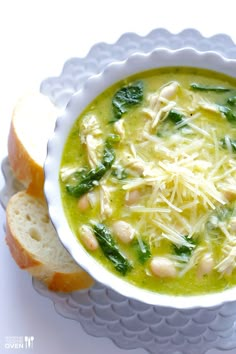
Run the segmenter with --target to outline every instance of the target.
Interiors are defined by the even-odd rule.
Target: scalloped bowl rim
[[[220,305],[225,302],[236,301],[236,286],[226,290],[219,292],[200,295],[182,296],[160,294],[137,287],[110,272],[93,258],[83,247],[79,242],[70,228],[66,218],[62,203],[59,182],[59,172],[62,154],[65,142],[74,122],[87,106],[95,98],[107,88],[117,82],[134,74],[155,68],[179,66],[202,68],[212,70],[236,78],[236,60],[232,59],[227,59],[215,51],[201,52],[191,48],[183,48],[176,50],[172,50],[164,48],[159,48],[147,53],[136,53],[132,54],[125,60],[112,63],[107,65],[101,73],[94,75],[87,79],[83,87],[76,93],[71,98],[63,114],[57,119],[54,132],[48,142],[47,149],[47,154],[44,166],[45,181],[44,186],[44,192],[48,205],[50,218],[57,232],[59,238],[63,245],[71,255],[77,264],[90,274],[94,279],[124,296],[152,305],[169,307],[181,309],[187,309],[199,307],[210,307]]]

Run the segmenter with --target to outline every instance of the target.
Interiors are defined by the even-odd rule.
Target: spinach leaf
[[[84,178],[87,172],[88,172],[88,168],[85,168],[85,167],[81,169],[80,170],[75,172],[72,177],[76,179]]]
[[[104,148],[102,164],[106,167],[107,170],[111,168],[112,165],[115,160],[115,152],[112,146],[120,141],[120,136],[115,134],[109,134],[105,142],[105,146]]]
[[[115,159],[115,152],[113,148],[113,144],[119,141],[119,136],[113,134],[109,134],[105,142],[102,162],[96,168],[92,169],[87,172],[83,171],[83,173],[78,174],[76,183],[66,185],[66,189],[69,194],[73,196],[78,198],[94,188],[98,182],[111,167]]]
[[[106,144],[109,146],[113,146],[115,144],[120,142],[120,136],[116,134],[109,134],[106,140]]]
[[[227,103],[231,105],[232,106],[236,106],[236,96],[231,96],[233,97],[229,97],[227,100]]]
[[[108,144],[105,143],[105,147],[104,148],[102,164],[104,165],[107,170],[110,169],[110,168],[115,160],[115,152],[113,148],[113,147]]]
[[[221,239],[225,238],[225,236],[220,227],[220,223],[223,222],[228,224],[229,220],[233,217],[235,216],[235,210],[234,205],[230,204],[227,205],[218,207],[217,207],[214,212],[210,215],[206,222],[205,226],[208,234],[209,235],[214,238],[214,242],[220,242]]]
[[[113,97],[112,102],[112,106],[114,118],[113,120],[114,122],[120,119],[124,113],[126,113],[129,109],[131,107],[140,103],[143,99],[143,83],[140,81],[137,82],[132,84],[128,86],[124,87],[117,91]]]
[[[204,85],[197,83],[191,83],[190,86],[193,90],[204,91],[211,91],[220,93],[221,92],[226,92],[231,91],[231,89],[223,87],[224,86],[210,86]]]
[[[104,254],[113,264],[116,270],[122,274],[122,275],[126,275],[126,274],[132,267],[130,263],[126,257],[120,252],[110,232],[106,226],[103,224],[99,223],[93,226],[94,233],[102,250]]]
[[[173,245],[173,250],[175,254],[181,257],[182,257],[183,262],[188,262],[189,258],[190,258],[193,251],[196,247],[197,241],[191,238],[189,238],[186,234],[184,237],[187,242],[193,246],[194,247],[181,246]]]
[[[234,214],[234,207],[233,207],[230,205],[225,205],[227,206],[219,207],[216,209],[216,215],[220,221],[226,221],[230,219]]]
[[[184,114],[174,109],[171,109],[168,113],[166,117],[162,122],[161,126],[158,129],[156,135],[163,138],[166,137],[170,136],[173,132],[173,124],[175,125],[177,129],[180,129],[187,126],[187,122],[186,124],[182,124],[181,127],[178,126],[179,124],[184,122],[185,118]]]
[[[228,137],[228,140],[227,138],[229,145],[230,143],[231,149],[232,147],[232,152],[236,152],[236,140],[233,140]],[[224,149],[228,149],[227,148],[226,138],[224,137],[225,138],[221,139],[221,144]]]
[[[112,176],[116,177],[118,180],[122,180],[127,178],[128,176],[128,174],[125,169],[120,166],[117,166],[112,172]]]
[[[68,175],[66,175],[66,169],[63,177],[63,172],[61,172],[62,181],[67,181],[68,183],[73,185],[74,184],[79,180],[85,177],[89,170],[90,169],[86,166],[78,169],[73,172],[73,167],[72,169],[72,173],[70,173],[70,166],[68,169]]]
[[[105,166],[102,164],[100,165],[94,169],[92,169],[81,177],[77,183],[78,184],[72,185],[66,185],[66,191],[71,195],[78,198],[80,197],[92,189],[96,186],[98,181],[103,177],[107,170]]]
[[[176,110],[172,109],[171,109],[168,114],[166,118],[166,120],[170,120],[172,122],[176,124],[181,123],[184,121],[185,116],[180,112]]]
[[[222,105],[218,105],[218,107],[219,111],[223,114],[230,123],[236,124],[236,115],[232,110],[232,109],[226,106]]]
[[[142,241],[143,244],[141,248],[138,240],[134,240],[133,242],[133,246],[135,251],[137,255],[137,257],[140,263],[143,264],[151,257],[151,253],[149,245],[144,241]]]

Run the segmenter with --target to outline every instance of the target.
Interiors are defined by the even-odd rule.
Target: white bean
[[[139,201],[140,197],[140,193],[139,190],[134,190],[136,189],[129,191],[126,195],[125,199],[126,203],[126,205],[131,205],[135,204]]]
[[[117,236],[119,240],[126,244],[131,242],[134,237],[135,233],[135,229],[128,223],[124,221],[118,221],[114,223],[112,228],[114,233],[116,237]]]
[[[86,225],[82,225],[79,231],[80,237],[82,242],[86,248],[87,249],[93,251],[95,251],[98,247],[98,242],[93,232],[90,227]]]
[[[203,256],[199,262],[198,269],[197,273],[198,277],[201,277],[207,274],[209,274],[212,270],[214,266],[214,261],[211,253],[207,253],[203,255]]]
[[[78,201],[78,207],[80,210],[80,211],[84,212],[88,209],[90,205],[89,200],[87,194],[86,194],[81,197],[80,198]]]
[[[223,193],[225,198],[229,201],[234,201],[236,198],[236,192],[231,190],[224,190],[224,191]]]
[[[161,278],[170,277],[176,277],[177,273],[176,269],[173,262],[167,258],[157,256],[153,258],[150,265],[151,270],[154,275]]]
[[[130,166],[130,168],[134,170],[141,176],[143,173],[145,169],[145,168],[144,164],[140,161],[134,161]]]

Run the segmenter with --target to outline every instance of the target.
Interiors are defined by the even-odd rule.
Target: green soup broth
[[[235,285],[236,225],[236,107],[233,99],[236,94],[236,80],[215,72],[192,68],[171,67],[144,72],[117,83],[100,94],[80,115],[74,124],[65,144],[61,162],[60,181],[62,202],[69,225],[78,240],[97,261],[116,275],[139,287],[159,293],[179,295],[193,295],[220,291]],[[113,241],[104,248],[99,241],[96,250],[89,250],[81,239],[81,226],[86,225],[97,239],[93,228],[98,224],[105,227]],[[114,230],[114,224],[118,221],[123,221],[129,225],[133,232],[131,242],[125,243]],[[174,271],[170,274],[162,274],[157,265],[157,275],[152,265],[153,259],[167,259]],[[104,170],[100,176],[91,181],[91,170],[93,177],[95,169],[102,166]],[[128,265],[120,271],[117,262],[123,262],[116,253],[123,256]],[[81,198],[84,198],[85,206],[81,207]],[[111,248],[117,249],[111,257]]]

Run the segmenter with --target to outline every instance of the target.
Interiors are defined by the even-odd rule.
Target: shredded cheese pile
[[[184,94],[188,96],[188,107],[178,107],[177,91],[182,89],[174,83],[175,93],[172,86],[170,98],[174,96],[175,101],[164,98],[161,92],[150,97],[150,106],[144,108],[142,113],[150,120],[150,124],[145,124],[144,129],[136,142],[132,142],[132,147],[127,142],[123,147],[122,153],[118,155],[117,163],[136,172],[136,176],[122,181],[122,189],[128,192],[138,189],[141,193],[141,197],[137,204],[129,207],[129,212],[137,216],[136,232],[140,235],[148,235],[151,246],[158,247],[164,238],[179,246],[191,246],[183,235],[195,238],[199,233],[205,234],[205,247],[200,247],[195,251],[187,269],[192,267],[201,253],[205,252],[212,248],[206,229],[206,221],[217,207],[226,205],[229,201],[227,195],[230,191],[235,194],[235,190],[232,186],[232,181],[236,182],[236,161],[229,149],[223,150],[219,142],[219,128],[208,119],[209,107],[203,98],[198,99],[198,105],[194,96],[190,91],[184,90]],[[226,272],[231,268],[236,258],[236,237],[235,233],[230,232],[223,245],[223,258],[215,268],[222,272]],[[160,137],[154,133],[153,126],[158,130],[172,107],[185,114],[185,120],[172,130],[170,136]],[[226,122],[225,118],[216,110],[212,109],[213,103],[210,107],[215,119],[222,121],[223,126]],[[127,208],[122,215],[127,216]]]

